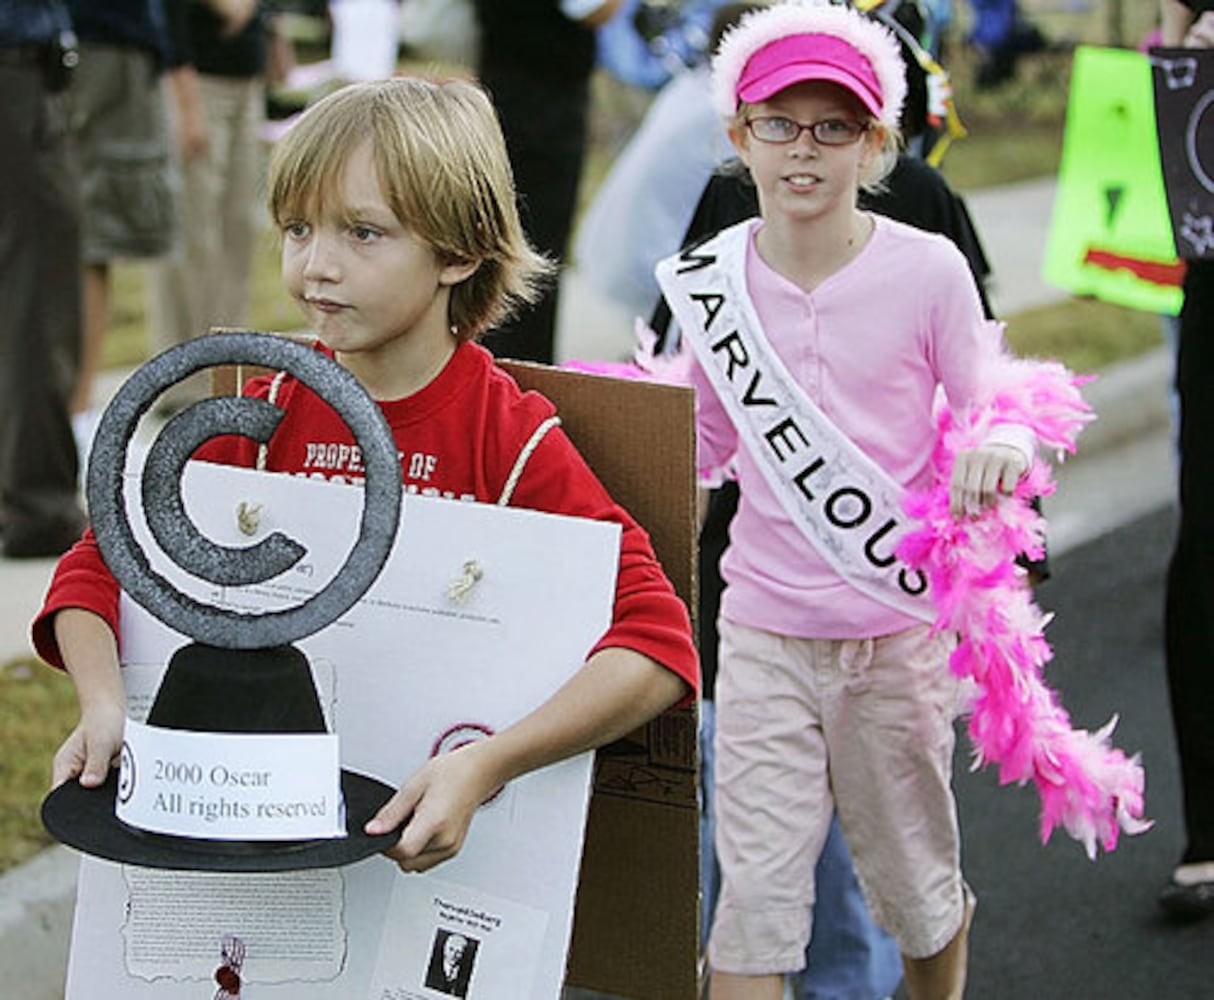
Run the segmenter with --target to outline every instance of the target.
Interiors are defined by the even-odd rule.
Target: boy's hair
[[[369,141],[384,198],[402,224],[430,247],[444,264],[480,262],[474,274],[451,289],[450,316],[453,333],[460,339],[474,339],[510,317],[521,306],[536,300],[555,266],[528,244],[519,219],[512,173],[500,125],[491,101],[480,87],[468,81],[397,77],[346,86],[311,106],[273,150],[268,169],[267,200],[271,217],[280,228],[297,216],[313,216],[340,196],[342,177],[350,153]]]

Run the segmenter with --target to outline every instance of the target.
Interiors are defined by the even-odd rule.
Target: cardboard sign
[[[699,898],[697,713],[694,705],[671,710],[596,755],[565,984],[641,1000],[697,995]],[[91,972],[102,982],[113,970],[80,961],[83,955],[107,956],[103,962],[121,962],[125,951],[128,996],[164,996],[152,988],[157,977],[189,974],[195,993],[215,974],[221,950],[240,954],[245,942],[215,945],[254,903],[290,911],[292,918],[262,929],[284,959],[261,961],[244,951],[243,970],[268,982],[330,981],[352,964],[371,970],[381,942],[372,934],[347,935],[332,919],[350,897],[382,901],[383,859],[372,858],[350,867],[261,877],[251,898],[249,877],[178,872],[179,879],[166,886],[155,872],[84,859],[77,899],[107,900],[105,913],[79,908],[73,938],[72,982],[86,996]],[[515,362],[502,363],[524,389],[539,390],[555,402],[567,433],[614,497],[633,514],[649,534],[660,561],[689,609],[695,609],[694,399],[691,390]],[[126,667],[130,715],[147,714],[159,668]],[[332,662],[312,661],[330,727],[339,685]],[[213,391],[233,394],[258,368],[233,364],[214,370]],[[200,890],[208,893],[211,920],[187,928],[173,915]],[[151,929],[195,936],[170,957]],[[382,905],[413,913],[417,906],[390,901]],[[395,974],[383,965],[374,974]],[[288,989],[282,995],[308,996]]]
[[[1063,289],[1123,306],[1173,315],[1179,312],[1184,268],[1174,245],[1160,163],[1150,65],[1147,55],[1130,50],[1081,46],[1075,51],[1058,184],[1043,268],[1044,278]]]
[[[1180,255],[1188,260],[1214,257],[1214,50],[1155,48],[1150,52],[1158,133],[1158,143],[1174,239]]]
[[[636,1000],[658,1000],[699,994],[699,868],[698,719],[695,705],[675,708],[598,752],[576,899],[567,984]],[[556,404],[565,431],[612,496],[646,529],[663,568],[694,617],[697,602],[695,481],[694,394],[690,388],[608,377],[525,362],[500,362],[523,389],[541,392]],[[265,371],[249,365],[232,365],[214,369],[212,385],[216,394],[236,394],[247,379]]]
[[[699,994],[699,757],[697,708],[688,704],[665,713],[596,754],[594,786],[586,828],[566,983],[635,1000],[656,1000]],[[696,606],[696,435],[694,431],[694,393],[688,388],[552,368],[548,365],[505,361],[499,364],[526,390],[541,392],[555,403],[565,431],[612,495],[645,527],[662,566],[694,617]],[[245,381],[266,371],[253,365],[235,364],[213,370],[212,389],[216,394],[237,394]]]

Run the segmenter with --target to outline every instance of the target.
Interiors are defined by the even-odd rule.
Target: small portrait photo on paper
[[[459,932],[438,928],[435,934],[425,979],[425,987],[453,997],[466,997],[474,967],[479,940]]]

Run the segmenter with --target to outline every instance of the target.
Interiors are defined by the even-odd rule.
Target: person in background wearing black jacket
[[[81,311],[79,181],[70,140],[66,89],[77,57],[69,12],[63,0],[8,0],[0,6],[0,99],[0,255],[0,441],[0,554],[8,558],[52,557],[61,554],[77,540],[85,522],[77,495],[78,461],[68,410],[79,364]]]
[[[1210,725],[1214,704],[1214,521],[1214,465],[1208,457],[1214,426],[1214,394],[1211,390],[1214,361],[1214,259],[1188,260],[1179,323],[1176,386],[1179,398],[1179,525],[1166,583],[1165,614],[1165,658],[1179,761],[1184,815],[1185,846],[1179,862],[1158,898],[1165,914],[1179,920],[1195,920],[1214,914],[1214,726]],[[1214,47],[1214,3],[1209,0],[1162,0],[1161,36],[1164,45],[1203,48]]]
[[[620,0],[475,0],[480,35],[478,77],[491,96],[499,114],[515,176],[524,227],[533,246],[557,262],[564,258],[574,219],[586,144],[591,78],[596,62],[596,28],[614,13]],[[552,364],[554,360],[559,288],[554,285],[535,306],[485,339],[485,345],[497,356]]]

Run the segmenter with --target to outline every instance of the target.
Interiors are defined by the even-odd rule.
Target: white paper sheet
[[[437,996],[455,996],[486,1000],[526,1000],[549,993],[535,993],[535,974],[549,917],[544,911],[449,882],[431,874],[396,881],[367,1000],[424,1000]]]

